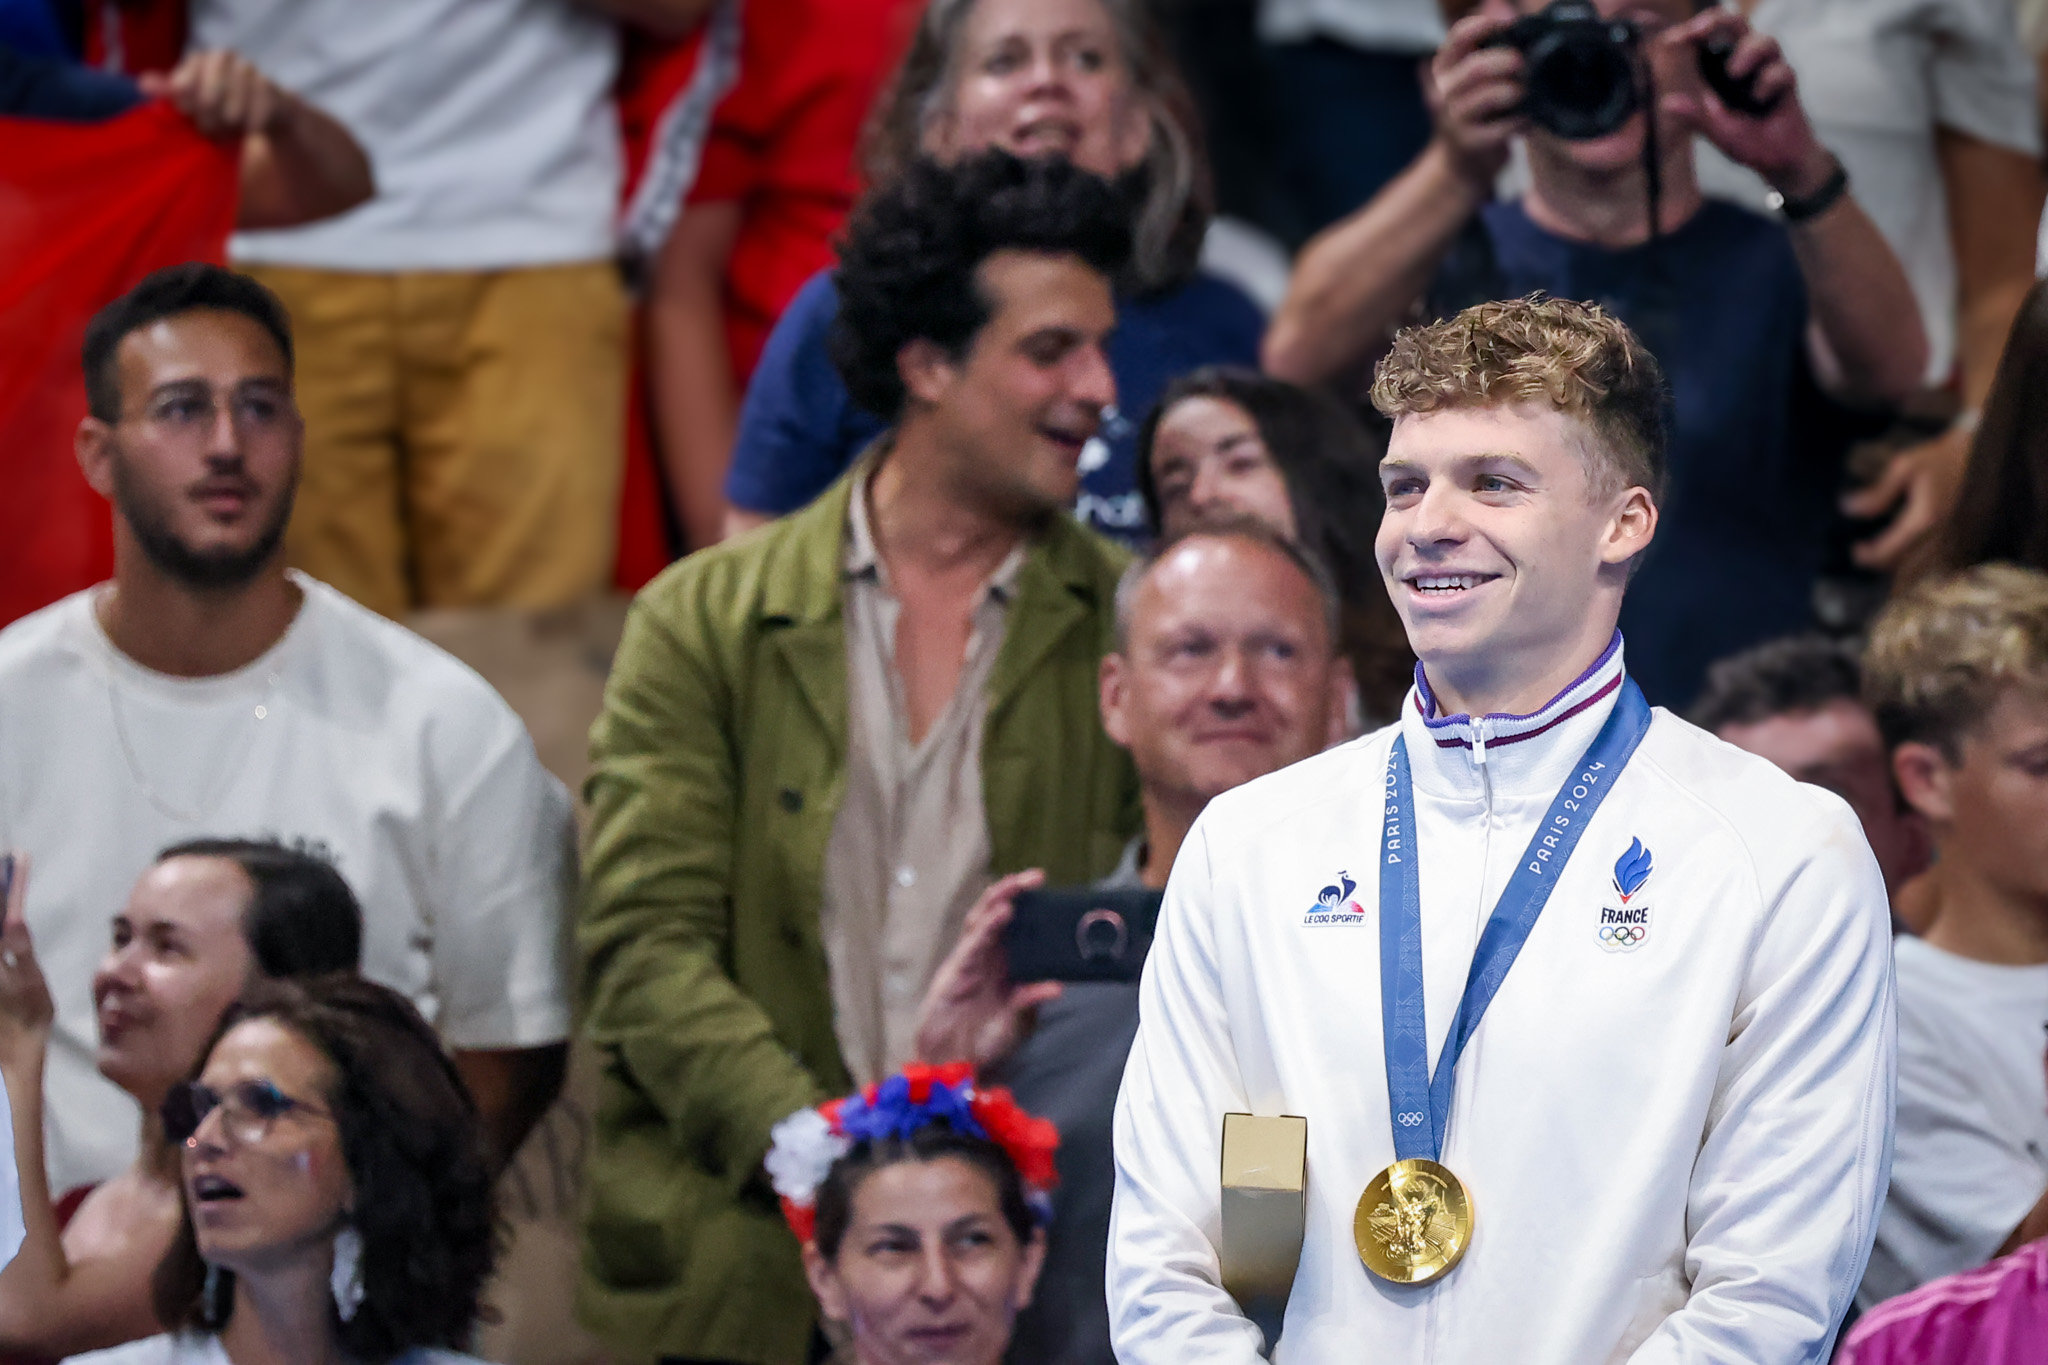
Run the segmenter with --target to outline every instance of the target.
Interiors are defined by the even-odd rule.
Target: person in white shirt
[[[1780,1365],[1823,1360],[1863,1268],[1888,1167],[1894,1037],[1888,918],[1880,872],[1847,805],[1645,703],[1625,671],[1616,621],[1632,564],[1653,539],[1662,471],[1663,378],[1627,328],[1594,306],[1538,297],[1483,305],[1400,336],[1377,372],[1374,400],[1396,423],[1381,471],[1388,501],[1376,553],[1421,665],[1399,723],[1215,798],[1180,848],[1141,988],[1140,1025],[1119,1096],[1109,1282],[1114,1342],[1123,1363],[1256,1360],[1262,1334],[1220,1283],[1220,1135],[1226,1112],[1304,1116],[1307,1124],[1306,1232],[1273,1357],[1276,1361],[1427,1360],[1443,1365],[1711,1362]]]
[[[621,168],[613,85],[619,68],[617,19],[681,30],[708,11],[711,0],[425,0],[364,4],[353,0],[189,0],[191,49],[232,48],[346,124],[372,156],[377,195],[347,214],[305,227],[237,234],[230,255],[287,302],[303,347],[302,400],[311,427],[302,494],[289,539],[293,563],[387,616],[420,606],[560,606],[610,583],[625,433],[626,301],[614,255]]]
[[[113,1177],[134,1158],[135,1105],[96,1070],[92,972],[128,888],[164,847],[200,836],[269,837],[324,853],[352,886],[365,910],[363,971],[413,998],[455,1051],[501,1156],[508,1155],[559,1089],[568,1027],[567,914],[575,877],[572,812],[566,791],[542,768],[519,718],[479,677],[445,653],[283,564],[280,545],[300,465],[301,421],[293,401],[290,331],[277,300],[244,276],[197,263],[156,273],[101,313],[87,332],[88,416],[77,442],[86,479],[115,505],[115,577],[0,631],[0,846],[30,853],[38,870],[26,914],[57,1004],[46,1082],[53,1190]]]
[[[1922,879],[1933,917],[1922,938],[1899,937],[1896,948],[1899,1029],[1898,1119],[1891,1183],[1858,1302],[1866,1307],[1942,1276],[1982,1265],[2048,1232],[2048,820],[2048,575],[2007,564],[1987,564],[1949,578],[1924,581],[1896,598],[1875,622],[1865,664],[1865,687],[1891,752],[1893,773],[1905,798],[1929,823],[1938,857]]]

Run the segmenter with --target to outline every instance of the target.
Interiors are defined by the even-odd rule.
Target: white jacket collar
[[[1489,789],[1501,795],[1552,794],[1570,766],[1591,743],[1612,710],[1625,675],[1622,638],[1618,631],[1599,658],[1546,704],[1530,714],[1442,715],[1419,663],[1401,721],[1417,786],[1442,794],[1481,796]]]

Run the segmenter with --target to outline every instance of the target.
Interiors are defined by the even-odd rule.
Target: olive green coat
[[[736,542],[694,555],[667,570],[635,600],[592,738],[591,821],[578,935],[583,1030],[601,1065],[577,1301],[584,1320],[616,1351],[790,1365],[803,1362],[815,1315],[797,1250],[760,1171],[772,1125],[797,1109],[852,1088],[836,1042],[819,915],[825,850],[846,782],[847,703],[840,572],[852,473],[801,513]],[[1101,730],[1097,707],[1098,660],[1113,643],[1114,591],[1124,554],[1063,515],[1036,541],[1020,571],[990,689],[981,765],[995,872],[1042,865],[1053,884],[1088,882],[1109,870],[1140,821],[1136,779],[1127,757]]]

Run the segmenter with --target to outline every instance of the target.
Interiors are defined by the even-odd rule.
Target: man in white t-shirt
[[[1899,1085],[1896,1151],[1889,1191],[1859,1302],[1866,1306],[1941,1276],[1974,1267],[2048,1232],[2048,818],[2048,576],[2002,563],[1917,586],[1893,602],[1876,622],[1866,662],[1865,687],[1891,750],[1894,775],[1905,798],[1931,826],[1938,859],[1923,878],[1934,916],[1923,937],[1898,939]]]
[[[292,562],[387,616],[414,606],[556,606],[604,586],[611,576],[625,416],[625,301],[613,255],[621,170],[612,88],[618,67],[617,17],[680,27],[709,8],[709,0],[189,0],[193,48],[233,48],[346,124],[372,155],[378,194],[353,212],[309,227],[238,234],[231,255],[286,301],[300,339],[299,397],[310,426],[303,486],[288,540]]]
[[[198,836],[264,836],[315,848],[334,861],[364,905],[364,973],[409,994],[444,1034],[504,1156],[558,1092],[569,1020],[565,931],[574,878],[572,811],[564,789],[542,769],[519,719],[479,677],[440,650],[282,563],[281,541],[299,472],[302,423],[293,401],[291,336],[279,302],[246,277],[197,263],[156,273],[101,313],[88,331],[85,354],[89,409],[76,443],[86,479],[115,505],[115,577],[0,631],[0,847],[31,853],[38,871],[26,916],[57,1003],[46,1087],[53,1183],[59,1189],[107,1177],[132,1158],[133,1105],[96,1071],[91,977],[127,888],[165,845]]]

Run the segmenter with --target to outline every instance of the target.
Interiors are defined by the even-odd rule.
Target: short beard
[[[185,587],[204,592],[232,591],[250,584],[274,557],[283,539],[293,506],[292,496],[282,497],[271,521],[253,543],[244,549],[201,551],[182,541],[170,527],[167,510],[131,480],[124,457],[117,451],[112,463],[116,508],[127,523],[145,557],[159,571]]]

